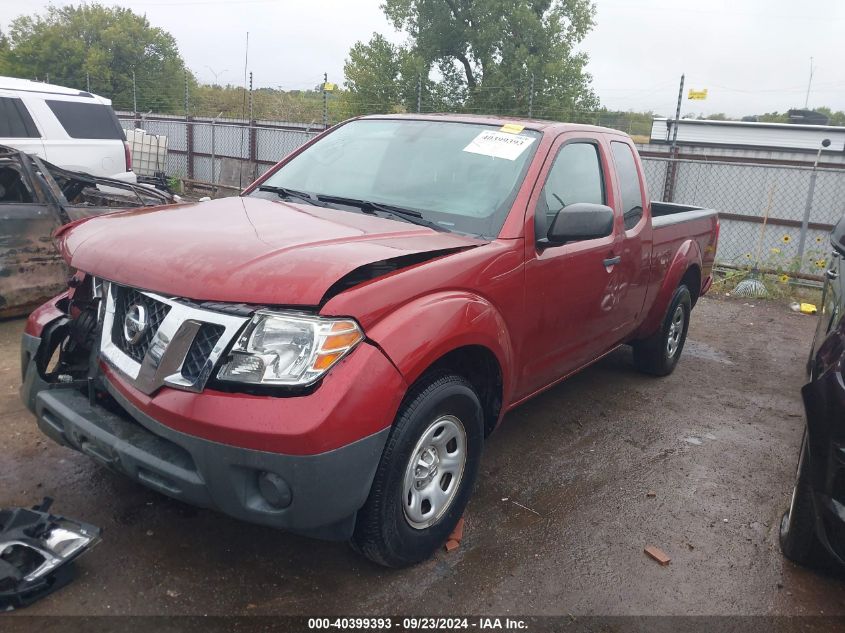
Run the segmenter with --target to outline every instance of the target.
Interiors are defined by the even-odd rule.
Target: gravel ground
[[[80,575],[72,585],[26,609],[27,614],[202,614],[217,615],[455,613],[616,615],[689,614],[845,615],[845,575],[802,569],[782,559],[777,543],[777,527],[790,495],[803,421],[799,390],[816,320],[780,305],[704,298],[694,310],[687,348],[674,375],[660,380],[635,373],[628,348],[623,348],[577,376],[512,412],[487,444],[478,486],[467,512],[464,542],[455,553],[442,552],[415,568],[392,572],[372,565],[341,544],[309,540],[189,507],[147,490],[44,438],[18,399],[18,343],[23,321],[0,323],[0,506],[29,505],[48,494],[56,499],[54,510],[104,527],[104,541],[80,562]],[[673,560],[663,568],[642,553],[646,545],[660,546]]]

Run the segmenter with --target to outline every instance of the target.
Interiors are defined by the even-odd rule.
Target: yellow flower
[[[790,279],[788,275],[784,274],[782,274],[781,276],[780,274],[779,281],[782,283],[788,283],[789,279]]]
[[[817,236],[815,239],[816,243],[820,244],[823,242],[823,238],[821,236]]]
[[[826,261],[823,259],[818,259],[820,260],[816,260],[815,264],[817,268],[822,269],[826,268]]]
[[[782,241],[785,245],[786,244],[790,243],[792,239],[790,235],[785,235],[782,237]]]
[[[772,248],[771,249],[771,253],[776,254],[780,254],[781,252],[781,251],[779,248],[775,247]]]
[[[750,253],[746,253],[745,257],[750,260],[751,258],[752,260],[752,255]]]

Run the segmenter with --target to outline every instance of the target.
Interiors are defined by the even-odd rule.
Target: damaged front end
[[[73,579],[72,561],[99,542],[101,531],[98,527],[49,513],[52,500],[46,497],[41,504],[31,509],[13,508],[0,510],[0,611],[8,611],[24,607],[64,586]]]

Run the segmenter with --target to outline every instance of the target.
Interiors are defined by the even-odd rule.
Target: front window
[[[261,184],[269,190],[256,190],[252,195],[268,198],[278,197],[269,188],[281,188],[307,194],[316,200],[326,196],[337,209],[361,210],[338,203],[337,197],[399,207],[417,212],[425,222],[444,230],[491,238],[498,235],[539,141],[540,133],[511,126],[501,129],[497,126],[441,121],[366,119],[354,121],[342,126],[307,149]]]

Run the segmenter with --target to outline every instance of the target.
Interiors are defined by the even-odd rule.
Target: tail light
[[[124,140],[125,158],[125,164],[127,172],[132,171],[132,160],[130,148],[128,142]]]

